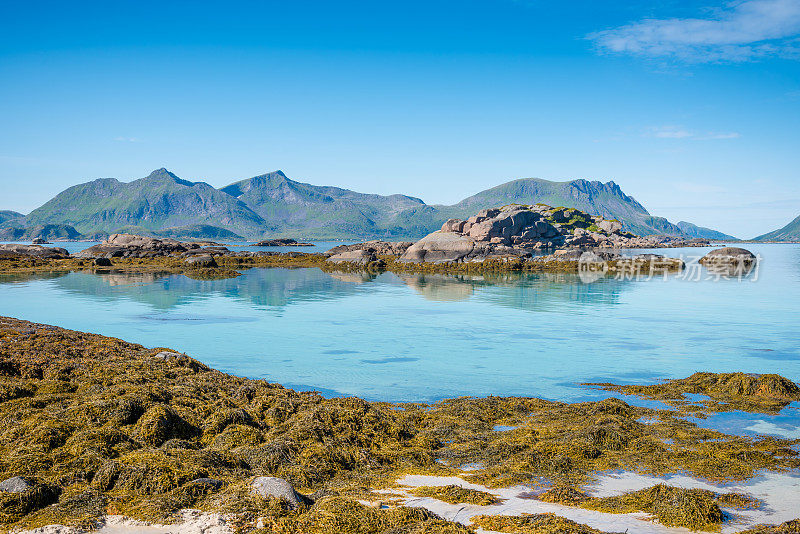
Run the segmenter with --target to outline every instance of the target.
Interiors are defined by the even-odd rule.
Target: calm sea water
[[[149,346],[171,346],[225,372],[275,381],[301,389],[316,389],[327,395],[355,395],[375,400],[432,400],[461,395],[527,395],[573,401],[595,395],[576,384],[587,381],[647,382],[666,377],[684,377],[698,370],[717,371],[775,372],[800,381],[800,245],[747,245],[762,258],[757,272],[742,280],[712,280],[701,270],[687,276],[640,280],[606,278],[590,283],[573,276],[551,274],[485,277],[380,274],[376,277],[357,274],[329,274],[316,269],[251,269],[235,280],[195,281],[180,275],[67,274],[42,276],[0,277],[0,314],[123,338]],[[674,249],[659,251],[671,255],[699,256],[708,249]]]

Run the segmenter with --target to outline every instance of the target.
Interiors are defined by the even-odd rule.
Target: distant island
[[[661,235],[729,241],[735,237],[683,221],[674,224],[662,217],[653,216],[634,198],[624,193],[616,183],[581,180],[558,182],[535,178],[514,180],[475,194],[453,205],[430,205],[418,198],[400,194],[387,196],[361,193],[330,186],[318,186],[291,180],[281,171],[270,172],[217,189],[206,183],[183,180],[163,167],[144,178],[125,183],[113,178],[103,178],[70,187],[27,215],[11,211],[0,211],[0,240],[31,240],[36,237],[49,240],[103,239],[112,233],[130,233],[184,239],[261,240],[266,238],[297,237],[320,240],[420,238],[440,228],[445,221],[454,218],[466,218],[480,210],[513,203],[526,204],[542,203],[578,209],[601,217],[620,221],[624,230],[640,235]]]

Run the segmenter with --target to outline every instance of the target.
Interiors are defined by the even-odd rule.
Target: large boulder
[[[746,249],[735,247],[723,247],[710,252],[700,259],[699,263],[703,265],[710,271],[716,274],[731,276],[743,275],[748,273],[756,264],[757,258],[753,253]]]
[[[377,261],[377,257],[375,253],[365,249],[357,249],[343,252],[330,256],[326,261],[333,263],[350,263],[362,265],[367,265],[372,262]]]
[[[756,261],[756,256],[750,251],[744,248],[732,247],[724,247],[713,250],[700,259],[698,263],[705,264],[723,264],[752,263]]]
[[[272,498],[285,501],[291,508],[297,508],[301,506],[312,504],[311,499],[297,492],[289,482],[282,478],[274,477],[261,476],[255,478],[251,484],[251,489],[252,493],[265,499]]]
[[[404,254],[400,257],[399,261],[413,263],[427,262],[431,263],[450,262],[458,261],[473,253],[477,242],[471,237],[452,232],[435,231],[422,239],[407,249]]]

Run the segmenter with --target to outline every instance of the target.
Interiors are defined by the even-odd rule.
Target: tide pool
[[[185,352],[211,366],[233,374],[270,380],[299,389],[316,389],[327,395],[357,395],[370,400],[427,401],[462,395],[522,395],[569,401],[609,396],[577,385],[597,381],[648,383],[658,379],[684,377],[696,371],[778,373],[800,381],[798,302],[800,298],[800,245],[746,245],[762,257],[757,273],[740,280],[713,280],[702,271],[700,280],[685,276],[650,279],[601,279],[590,284],[573,275],[550,274],[473,277],[384,273],[378,276],[328,273],[315,269],[250,269],[237,279],[198,282],[180,275],[140,275],[75,273],[31,276],[0,276],[0,314],[120,338],[150,346],[165,346]],[[661,249],[658,253],[698,257],[709,249]]]

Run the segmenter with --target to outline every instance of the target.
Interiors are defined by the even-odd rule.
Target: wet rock
[[[752,263],[756,261],[756,256],[747,249],[735,247],[724,247],[711,251],[698,261],[702,264],[725,264]]]
[[[389,255],[400,256],[414,243],[405,241],[397,242],[388,242],[377,240],[349,245],[342,245],[334,247],[325,253],[329,256],[333,256],[345,252],[357,250],[365,250],[380,256],[385,256]]]
[[[32,484],[22,477],[16,476],[0,482],[0,491],[8,493],[23,493],[33,488]]]
[[[116,257],[154,257],[165,256],[184,252],[198,246],[184,243],[171,239],[163,239],[131,234],[112,234],[105,242],[95,245],[74,255],[79,258]]]
[[[197,255],[191,256],[185,259],[184,263],[190,266],[197,268],[214,268],[218,267],[218,265],[212,256],[208,254]]]
[[[37,257],[48,259],[60,259],[69,257],[70,255],[66,249],[58,247],[45,247],[38,245],[8,244],[0,244],[0,255],[7,254],[12,254]]]
[[[333,263],[352,263],[362,265],[367,265],[372,262],[377,261],[377,255],[371,251],[363,249],[358,249],[356,250],[346,251],[329,257],[326,261]]]
[[[311,504],[311,499],[297,492],[289,482],[281,478],[261,476],[255,478],[251,484],[251,491],[255,494],[265,499],[271,497],[285,501],[293,508],[297,508],[301,506]]]
[[[425,262],[433,263],[458,261],[472,253],[477,243],[473,237],[461,235],[453,232],[447,232],[437,231],[425,237],[407,249],[405,253],[401,256],[399,261],[416,263]]]
[[[98,257],[100,258],[95,258],[93,262],[95,266],[102,267],[107,267],[112,266],[112,261],[108,258],[102,257]]]
[[[755,266],[757,262],[756,256],[748,250],[736,247],[724,247],[712,251],[699,260],[699,263],[704,266],[712,273],[722,276],[742,276],[748,274]]]

